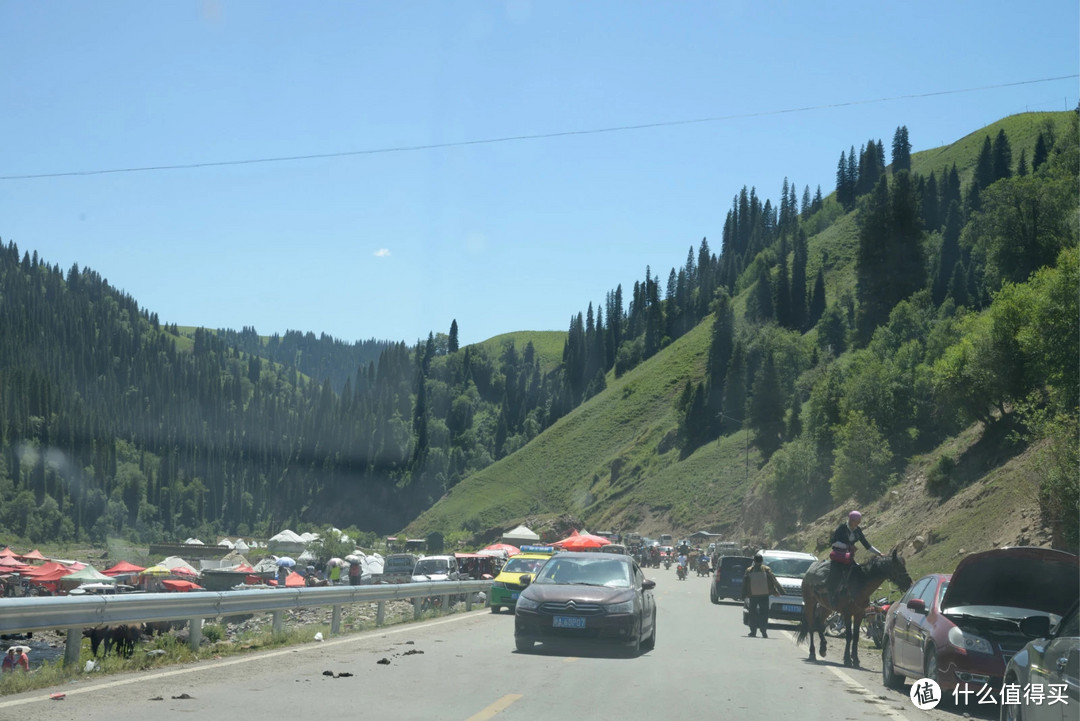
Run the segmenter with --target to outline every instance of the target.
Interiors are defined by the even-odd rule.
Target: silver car
[[[807,553],[781,550],[762,550],[763,564],[770,568],[784,592],[783,596],[769,595],[769,621],[786,621],[801,622],[803,615],[802,580],[810,566],[818,560],[816,556]],[[749,600],[744,601],[743,624],[749,626]]]
[[[1010,659],[1006,667],[1000,715],[1001,721],[1060,721],[1076,719],[1080,710],[1080,623],[1078,619],[1078,604],[1074,605],[1062,618],[1054,632],[1050,634],[1049,621],[1045,616],[1030,617],[1020,622],[1021,631],[1030,636],[1037,636]],[[1012,699],[1006,697],[1010,687],[1016,688]]]

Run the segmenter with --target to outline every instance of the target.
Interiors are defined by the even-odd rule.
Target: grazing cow
[[[85,629],[82,636],[90,638],[92,655],[96,657],[100,646],[104,640],[104,650],[103,655],[108,655],[115,644],[118,653],[129,659],[133,654],[135,644],[141,639],[141,627],[136,625],[119,625],[117,626],[101,626]]]

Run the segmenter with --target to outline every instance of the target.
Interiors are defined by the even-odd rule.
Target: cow
[[[92,656],[96,657],[104,640],[104,650],[103,655],[108,655],[115,644],[118,653],[129,659],[133,654],[135,645],[141,638],[142,630],[139,625],[126,625],[114,626],[99,626],[83,630],[83,636],[90,639]]]

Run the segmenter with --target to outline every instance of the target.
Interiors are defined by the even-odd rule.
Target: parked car
[[[443,581],[455,581],[463,579],[456,557],[451,555],[437,555],[435,556],[426,556],[418,559],[413,569],[411,578],[412,582]]]
[[[742,584],[746,569],[752,565],[753,559],[749,557],[729,555],[720,557],[714,573],[713,581],[710,587],[710,600],[715,604],[719,604],[721,600],[728,598],[738,601],[742,601]]]
[[[944,696],[949,697],[958,684],[966,684],[977,693],[984,684],[996,690],[1002,686],[1006,664],[1029,640],[1020,623],[1031,616],[1043,616],[1050,625],[1057,624],[1077,599],[1078,557],[1072,554],[1045,548],[1019,547],[993,550],[964,557],[952,574],[931,574],[920,579],[889,609],[882,652],[882,680],[886,686],[899,689],[906,677],[934,679],[940,686]]]
[[[384,560],[383,573],[375,576],[375,582],[379,583],[390,584],[408,583],[412,581],[412,573],[418,558],[415,554],[407,553],[389,554]]]
[[[1052,686],[1061,689],[1068,705],[1057,703],[1025,703],[1021,693],[1017,703],[1001,703],[1000,721],[1062,721],[1075,716],[1080,705],[1080,622],[1078,618],[1078,604],[1074,604],[1051,634],[1047,620],[1041,616],[1027,618],[1020,622],[1020,629],[1027,635],[1038,636],[1008,661],[1005,673],[1005,684],[1014,684],[1022,691],[1038,683],[1049,696]]]
[[[518,597],[515,612],[515,646],[520,653],[531,650],[536,642],[604,642],[625,646],[636,654],[643,648],[652,649],[656,639],[656,607],[653,592],[655,582],[645,578],[641,569],[631,556],[593,552],[562,552],[552,556]],[[521,582],[526,584],[528,577],[522,575]]]
[[[781,596],[771,595],[769,599],[769,622],[780,620],[784,621],[801,622],[803,617],[802,580],[810,566],[819,559],[809,553],[778,550],[763,550],[763,564],[769,566],[784,592]],[[748,600],[744,603],[743,620],[744,625],[749,625]]]

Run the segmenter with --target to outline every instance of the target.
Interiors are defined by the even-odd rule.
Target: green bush
[[[953,475],[956,465],[955,459],[950,454],[942,454],[927,474],[927,489],[929,493],[936,495],[943,495],[947,493],[951,490],[953,482]]]
[[[222,640],[225,636],[224,629],[219,625],[211,624],[203,626],[202,631],[203,636],[211,643],[216,643]]]

